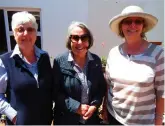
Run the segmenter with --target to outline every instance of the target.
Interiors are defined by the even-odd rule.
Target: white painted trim
[[[41,21],[42,17],[42,12],[40,10],[40,30],[39,34],[40,32],[41,42],[41,49],[43,49],[43,35],[42,32],[43,34],[42,29],[42,19]]]
[[[13,31],[10,31],[8,32],[9,36],[13,36]]]
[[[0,7],[0,9],[2,9],[8,11],[27,11],[36,12],[40,12],[42,10],[39,8],[29,8],[25,7],[27,8],[19,7]]]
[[[6,33],[7,47],[8,51],[11,51],[11,47],[10,38],[9,33],[10,35],[9,30],[8,17],[7,11],[6,10],[2,11],[4,12],[4,17],[5,29]]]
[[[7,50],[10,51],[11,51],[11,43],[10,36],[13,36],[13,31],[9,31],[9,29],[8,16],[7,12],[10,11],[26,11],[35,12],[39,12],[40,14],[40,23],[41,25],[42,23],[41,18],[42,20],[41,15],[41,9],[39,8],[12,8],[4,7],[0,7],[0,9],[3,9],[4,15],[5,28],[6,34],[7,46]],[[42,28],[39,29],[41,30],[37,32],[37,36],[40,36],[41,38],[41,48],[43,48],[43,42],[42,31],[41,33],[42,29],[41,31]],[[39,26],[41,27],[42,25]]]
[[[37,32],[37,36],[41,36],[41,32]]]

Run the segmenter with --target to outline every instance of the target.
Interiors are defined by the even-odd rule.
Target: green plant
[[[107,60],[107,58],[103,56],[102,55],[101,60],[102,66],[106,66]]]

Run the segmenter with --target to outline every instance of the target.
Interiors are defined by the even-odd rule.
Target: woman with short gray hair
[[[52,108],[51,87],[52,83],[51,68],[49,56],[46,52],[38,48],[35,44],[37,36],[37,31],[38,25],[37,25],[35,17],[31,14],[27,12],[16,12],[12,17],[12,28],[14,36],[16,43],[16,45],[13,51],[4,54],[0,56],[0,113],[7,115],[7,124],[10,125],[14,124],[19,125],[50,125],[52,118]],[[4,95],[4,94],[6,94],[6,99]]]

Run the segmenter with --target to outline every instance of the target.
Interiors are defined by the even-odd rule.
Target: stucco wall
[[[49,52],[50,55],[54,57],[59,54],[66,50],[65,46],[65,42],[67,31],[68,25],[72,22],[70,21],[76,20],[81,21],[87,24],[91,30],[94,36],[95,40],[94,46],[92,47],[91,51],[96,53],[101,56],[107,56],[109,51],[112,47],[121,43],[121,39],[118,38],[115,34],[111,32],[108,26],[109,19],[115,15],[121,12],[121,11],[125,6],[133,4],[135,5],[139,5],[144,8],[144,10],[157,16],[159,20],[159,22],[155,29],[147,34],[148,40],[157,41],[164,41],[164,30],[163,32],[164,24],[164,0],[0,0],[0,8],[5,7],[12,7],[37,8],[41,8],[41,24],[43,43],[43,49]],[[104,47],[102,46],[102,42],[104,42]]]
[[[113,34],[108,25],[110,19],[114,16],[120,13],[123,9],[124,8],[129,5],[138,5],[142,7],[145,11],[154,15],[158,18],[159,21],[156,27],[151,31],[147,33],[147,37],[148,41],[158,41],[163,42],[164,40],[164,1],[162,0],[89,0],[89,4],[88,19],[88,23],[92,31],[95,36],[95,45],[91,50],[97,53],[101,56],[107,56],[110,49],[115,46],[123,42],[122,41],[114,32]],[[103,48],[102,43],[104,43],[104,47]]]

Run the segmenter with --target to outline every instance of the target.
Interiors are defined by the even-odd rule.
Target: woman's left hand
[[[86,120],[90,118],[92,116],[96,109],[96,106],[90,106],[88,109],[88,110],[83,117],[84,120]]]

